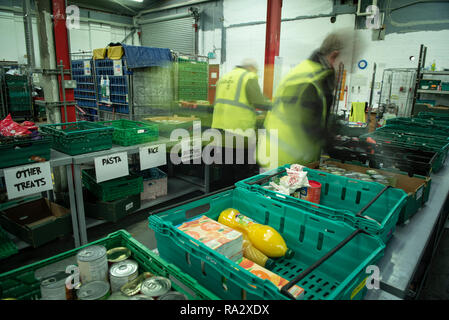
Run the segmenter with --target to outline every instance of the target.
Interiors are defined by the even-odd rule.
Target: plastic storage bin
[[[305,168],[308,179],[322,183],[320,205],[263,188],[269,184],[269,177],[281,177],[287,174],[285,170],[291,166],[286,165],[259,175],[237,182],[237,186],[250,190],[284,203],[308,210],[312,208],[317,208],[312,212],[327,218],[344,222],[378,236],[385,242],[390,239],[395,229],[401,211],[405,204],[407,195],[403,190],[393,188],[374,182],[367,182],[334,175],[316,170]]]
[[[149,227],[155,231],[158,248],[161,257],[180,266],[182,270],[197,279],[201,284],[221,298],[225,299],[272,300],[292,298],[285,293],[286,286],[282,292],[272,283],[254,275],[229,259],[178,230],[176,226],[199,215],[205,215],[217,221],[222,210],[232,207],[260,223],[269,225],[279,231],[289,247],[296,253],[292,259],[277,259],[277,265],[272,271],[289,281],[290,286],[296,284],[305,289],[304,299],[361,299],[366,291],[364,284],[367,276],[365,270],[368,265],[375,264],[382,255],[385,245],[378,237],[367,234],[344,223],[317,216],[305,210],[282,204],[258,194],[241,188],[232,189],[203,196],[170,208],[152,212],[149,218]]]
[[[123,146],[127,146],[149,142],[158,140],[158,126],[142,122],[121,119],[121,120],[106,121],[98,122],[100,124],[105,126],[114,128],[113,137],[113,143],[118,144]]]
[[[394,181],[393,187],[401,189],[405,191],[407,195],[407,200],[399,215],[398,224],[401,224],[408,220],[417,213],[420,208],[426,203],[429,197],[431,186],[431,178],[417,175],[410,177],[406,173],[395,170],[387,169],[382,170],[376,169],[377,173],[387,176],[392,177]],[[330,158],[330,160],[323,163],[323,164],[336,166],[351,171],[364,173],[371,168],[354,163],[342,163]],[[315,162],[307,165],[310,169],[315,169],[319,168],[319,162]]]
[[[51,124],[40,126],[40,130],[52,136],[52,145],[53,149],[57,150],[70,155],[77,155],[97,151],[110,149],[112,146],[113,127],[106,127],[97,123],[85,121],[80,121],[78,122],[73,122],[57,124]]]
[[[37,136],[13,137],[4,137],[0,135],[0,168],[3,168],[21,165],[25,165],[34,163],[41,158],[47,161],[51,159],[51,151],[50,151],[52,140],[50,136],[41,134]]]
[[[184,273],[176,266],[168,263],[164,260],[156,255],[143,245],[132,237],[129,233],[123,230],[120,230],[111,234],[106,237],[72,250],[59,254],[55,256],[20,268],[1,274],[0,275],[0,299],[13,298],[21,300],[35,300],[40,299],[41,295],[40,290],[40,281],[35,277],[35,272],[43,268],[70,258],[75,257],[79,250],[92,245],[102,245],[109,249],[116,247],[126,247],[131,250],[132,259],[138,262],[139,266],[139,272],[150,272],[156,275],[167,277],[171,280],[173,289],[186,295],[189,300],[216,300],[218,297],[200,285],[195,279]]]
[[[115,223],[124,217],[129,213],[134,212],[140,208],[141,203],[141,199],[140,194],[136,194],[119,199],[107,202],[98,200],[94,195],[86,190],[84,194],[84,201],[85,215],[93,218],[100,219]]]
[[[83,185],[99,199],[103,201],[111,201],[119,199],[124,197],[141,193],[143,190],[143,181],[142,177],[132,174],[127,176],[114,179],[106,181],[99,183],[96,182],[95,171],[94,169],[87,169],[82,171],[82,179]]]

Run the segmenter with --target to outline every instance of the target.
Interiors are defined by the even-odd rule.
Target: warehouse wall
[[[428,45],[427,61],[429,65],[436,58],[438,68],[444,66],[449,67],[449,41],[448,43],[449,30],[416,31],[416,32],[387,33],[384,40],[372,41],[372,30],[361,29],[356,31],[356,39],[352,54],[347,55],[343,61],[348,73],[348,81],[357,78],[357,84],[366,78],[366,84],[361,86],[359,94],[357,86],[352,94],[350,82],[348,87],[349,91],[348,104],[352,101],[368,101],[373,67],[373,63],[377,63],[376,82],[381,82],[384,68],[395,68],[399,67],[416,68],[420,44]],[[336,28],[355,28],[355,13],[338,15],[335,24],[330,22],[329,16],[338,11],[333,6],[333,1],[323,0],[316,1],[296,0],[283,0],[282,19],[287,21],[282,21],[281,28],[280,57],[282,57],[282,76],[286,74],[293,66],[309,56],[312,51],[318,46],[326,34]],[[240,1],[236,0],[224,0],[223,4],[224,26],[224,36],[226,40],[226,58],[222,67],[222,72],[226,72],[232,69],[242,58],[251,57],[257,60],[261,67],[264,62],[266,19],[266,2],[255,0]],[[358,61],[363,58],[368,61],[368,67],[364,70],[360,70],[357,66]],[[379,101],[379,90],[375,90],[373,100],[375,104]],[[408,60],[411,55],[416,57],[415,63]],[[263,70],[259,74],[261,85],[263,82]],[[339,105],[344,107],[344,100]],[[413,20],[409,15],[408,19]],[[208,44],[203,45],[207,48]]]
[[[70,30],[70,36],[71,52],[74,53],[82,51],[90,51],[93,49],[103,47],[112,42],[121,42],[131,31],[131,27],[119,26],[112,26],[105,23],[80,22],[80,29],[76,29]],[[23,18],[21,13],[17,12],[5,11],[0,11],[0,43],[9,45],[2,46],[0,53],[0,60],[7,61],[17,61],[20,63],[26,63],[26,53]],[[39,49],[36,22],[36,18],[33,16],[32,21],[34,48],[36,59],[36,66],[40,68]],[[134,35],[134,45],[140,45],[139,38],[136,32]],[[133,44],[133,37],[130,37],[125,43]],[[73,55],[73,58],[80,57],[79,55]],[[83,18],[83,11],[81,15]]]

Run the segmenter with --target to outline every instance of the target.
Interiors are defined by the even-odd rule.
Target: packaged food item
[[[289,258],[293,256],[294,252],[288,248],[282,236],[273,228],[269,226],[260,224],[248,217],[241,214],[237,209],[229,208],[221,212],[218,221],[222,224],[241,232],[247,235],[252,245],[268,257],[271,258],[275,258],[284,257]]]
[[[243,237],[241,232],[207,217],[203,215],[177,226],[178,229],[197,240],[203,243],[210,248],[225,256],[233,261],[239,260],[242,256]]]
[[[149,278],[155,275],[149,272],[144,272],[141,274],[136,278],[130,281],[121,287],[120,291],[125,295],[127,296],[131,296],[135,295],[139,293],[141,289],[141,285],[145,279]]]
[[[107,251],[105,247],[100,245],[93,245],[83,249],[78,252],[77,257],[77,261],[80,273],[81,284],[84,284],[95,280],[99,280],[108,281],[108,264],[107,257],[106,253]]]
[[[111,288],[111,292],[115,292],[119,291],[121,287],[134,279],[138,277],[138,265],[135,261],[127,259],[128,260],[121,261],[113,264],[109,271],[109,276]]]
[[[259,278],[266,279],[272,282],[277,288],[281,289],[284,285],[288,284],[289,281],[270,271],[249,260],[243,257],[237,264],[246,270],[259,277]],[[297,285],[293,285],[288,291],[294,297],[298,300],[303,299],[304,295],[304,289]]]
[[[107,251],[107,257],[109,264],[111,264],[126,260],[127,259],[131,256],[131,250],[125,247],[116,247]]]
[[[318,204],[320,203],[321,187],[321,183],[317,182],[318,181],[309,180],[309,187],[303,187],[298,190],[295,194],[297,198],[301,199]]]
[[[158,276],[154,276],[145,280],[142,284],[141,289],[141,293],[146,296],[156,299],[161,296],[162,296],[170,291],[171,287],[171,281],[167,278]]]
[[[108,282],[104,281],[93,281],[82,285],[78,291],[77,294],[79,300],[106,300],[109,298],[110,294],[110,286]]]
[[[243,256],[248,259],[258,264],[259,265],[268,269],[272,269],[275,265],[275,261],[269,258],[263,253],[261,251],[254,247],[246,234],[243,234]]]

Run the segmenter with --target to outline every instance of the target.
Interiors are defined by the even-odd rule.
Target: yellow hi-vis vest
[[[294,163],[305,164],[319,160],[321,152],[321,142],[317,139],[313,139],[307,129],[307,125],[310,125],[310,120],[314,111],[312,107],[303,101],[307,98],[304,92],[312,85],[316,90],[319,101],[312,101],[322,107],[321,125],[324,129],[327,110],[326,99],[320,84],[333,70],[328,69],[324,69],[321,64],[309,60],[305,60],[290,71],[281,83],[275,94],[272,110],[268,113],[264,124],[267,134],[259,136],[258,147],[258,161],[260,166],[268,169],[272,169],[282,165]],[[277,146],[270,144],[270,130],[277,130],[278,136]],[[277,152],[277,163],[276,158],[270,152]]]
[[[249,79],[258,79],[257,75],[253,72],[238,67],[233,70],[222,77],[217,84],[215,105],[214,108],[212,123],[212,128],[225,129],[242,129],[243,131],[249,129],[255,129],[256,123],[256,115],[254,106],[250,105],[246,93],[246,85]]]

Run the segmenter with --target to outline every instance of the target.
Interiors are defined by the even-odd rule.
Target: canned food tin
[[[131,296],[139,293],[141,289],[141,285],[145,279],[155,276],[152,273],[148,272],[144,272],[134,279],[130,281],[124,285],[120,289],[123,294],[127,296]]]
[[[142,283],[141,288],[141,293],[147,296],[149,296],[155,298],[163,295],[168,292],[171,288],[171,281],[168,279],[164,277],[155,276],[147,279]]]
[[[138,265],[136,261],[130,260],[123,260],[125,261],[118,262],[113,264],[110,269],[110,277],[111,291],[114,292],[119,291],[121,287],[138,276]]]
[[[379,173],[375,170],[367,170],[366,173],[370,175],[376,175]]]
[[[154,300],[153,298],[142,294],[138,294],[140,295],[136,295],[129,298],[129,300]]]
[[[103,281],[107,281],[108,271],[108,263],[106,253],[106,247],[98,245],[93,245],[95,246],[90,246],[78,252],[77,256],[77,260],[80,273],[80,278],[82,283],[87,283],[91,281],[99,280]]]
[[[111,294],[107,300],[129,300],[130,297],[127,296],[120,292],[115,292]]]
[[[312,202],[318,204],[320,203],[321,185],[322,184],[316,181],[310,180],[309,179],[309,183],[310,187],[305,187],[300,189],[299,191],[299,195],[300,199],[301,199]]]
[[[67,300],[65,281],[68,275],[64,272],[59,272],[44,278],[41,282],[40,286],[41,294],[41,300]]]
[[[107,258],[109,263],[111,264],[126,260],[127,259],[131,256],[131,250],[125,247],[117,247],[111,249],[107,251]]]
[[[186,296],[183,294],[179,292],[173,291],[171,291],[167,293],[160,297],[159,298],[158,300],[188,300]]]
[[[105,300],[109,297],[110,287],[109,283],[105,281],[92,281],[81,286],[77,294],[79,300]]]
[[[385,180],[386,178],[385,176],[381,175],[376,174],[378,175],[373,175],[372,178],[376,180]]]

